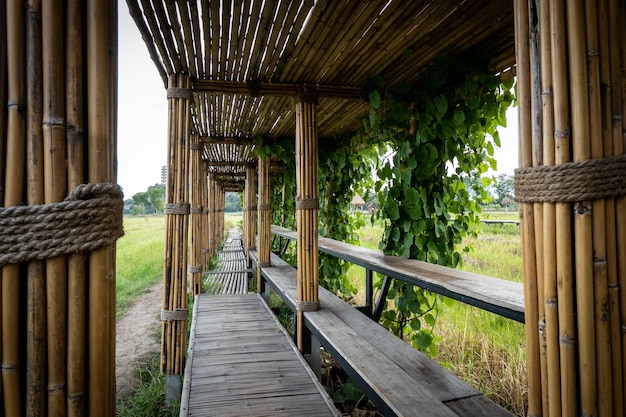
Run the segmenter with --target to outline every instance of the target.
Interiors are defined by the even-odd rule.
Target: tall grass
[[[131,216],[124,216],[124,228],[125,234],[117,243],[116,283],[117,295],[117,317],[123,314],[135,298],[144,293],[152,286],[162,279],[164,251],[165,220],[163,216],[135,217]]]

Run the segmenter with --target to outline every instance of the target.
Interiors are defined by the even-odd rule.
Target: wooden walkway
[[[203,294],[196,297],[185,373],[180,416],[341,416],[285,331],[258,294],[232,295],[213,295]]]
[[[228,237],[224,244],[222,250],[218,252],[219,259],[217,269],[207,272],[207,280],[206,284],[207,292],[213,294],[247,294],[247,273],[252,271],[247,269],[246,260],[243,250],[241,232],[234,228],[229,231]]]

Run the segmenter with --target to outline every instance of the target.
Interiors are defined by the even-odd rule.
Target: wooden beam
[[[319,98],[325,98],[367,100],[368,95],[364,88],[352,86],[309,84],[285,83],[273,83],[257,81],[247,81],[243,82],[239,81],[217,80],[200,79],[194,82],[194,92],[199,93],[212,93],[235,94],[245,95],[254,97],[261,96],[286,96],[297,97],[302,90],[314,91]]]
[[[225,136],[216,135],[212,136],[201,136],[200,138],[202,143],[209,144],[226,144],[245,145],[249,145],[253,143],[253,139],[248,136]]]

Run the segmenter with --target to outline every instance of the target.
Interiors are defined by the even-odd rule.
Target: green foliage
[[[238,212],[242,211],[240,197],[240,193],[230,192],[225,192],[224,209],[225,212]]]
[[[320,146],[319,153],[320,207],[319,215],[320,227],[319,232],[322,236],[349,243],[358,245],[359,237],[357,230],[366,224],[359,213],[350,214],[350,205],[353,195],[359,194],[372,185],[373,162],[375,154],[373,148],[361,144],[359,138],[353,140],[347,139],[336,139],[333,148]],[[325,288],[334,293],[349,298],[355,293],[356,289],[351,283],[347,275],[350,264],[341,259],[324,254],[320,254],[320,263],[319,278],[320,282]]]
[[[132,197],[133,208],[131,211],[132,214],[148,214],[161,213],[163,212],[165,192],[165,186],[156,183],[155,185],[151,186],[144,192],[135,193]]]
[[[487,197],[482,183],[473,184],[466,179],[480,177],[490,167],[496,169],[496,162],[493,158],[494,146],[501,145],[496,127],[506,123],[506,110],[513,100],[510,83],[501,86],[486,66],[489,59],[481,54],[463,59],[445,58],[436,60],[432,67],[420,76],[421,81],[418,85],[398,84],[387,90],[379,90],[380,80],[371,81],[372,91],[369,96],[371,108],[369,118],[363,124],[373,140],[379,143],[380,164],[375,188],[379,193],[379,217],[385,226],[380,248],[386,254],[454,267],[461,263],[461,254],[457,251],[464,237],[476,235],[479,222],[480,203]],[[436,297],[400,282],[395,282],[390,293],[396,311],[385,312],[384,321],[397,335],[408,334],[417,348],[428,352],[432,344],[433,336],[418,321],[430,322],[427,312],[437,307]]]

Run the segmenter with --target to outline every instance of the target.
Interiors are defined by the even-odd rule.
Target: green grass
[[[124,228],[125,234],[117,243],[116,279],[117,307],[116,314],[118,318],[123,314],[135,298],[144,293],[152,286],[162,279],[164,252],[165,218],[161,216],[152,216],[144,217],[124,216]]]

